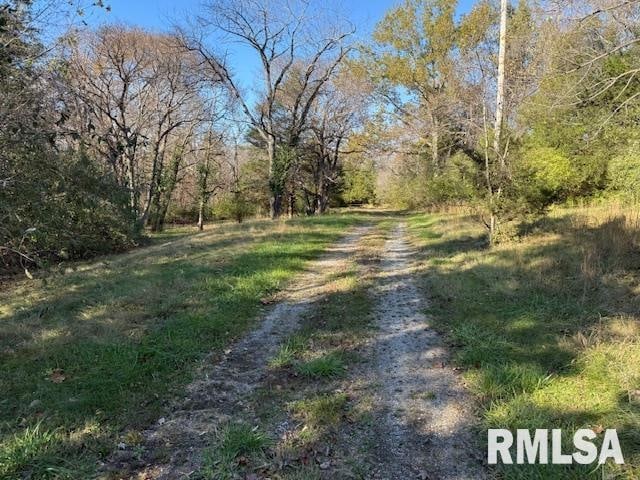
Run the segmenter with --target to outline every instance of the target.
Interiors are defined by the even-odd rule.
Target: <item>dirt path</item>
[[[375,478],[394,479],[420,478],[434,480],[486,479],[478,458],[478,449],[473,445],[470,431],[473,417],[469,409],[470,402],[458,377],[448,365],[447,353],[439,337],[428,325],[428,319],[423,313],[425,306],[412,274],[412,260],[416,256],[406,239],[405,226],[400,224],[392,233],[385,245],[376,289],[372,293],[376,303],[374,314],[379,331],[373,343],[377,368],[368,374],[377,376],[377,400],[384,419],[379,425],[379,462]]]
[[[469,409],[470,402],[458,377],[448,365],[447,353],[424,313],[426,305],[415,283],[414,252],[407,240],[404,225],[400,224],[385,236],[379,228],[359,227],[333,246],[286,289],[286,295],[270,308],[257,328],[220,355],[206,360],[184,397],[167,416],[145,432],[138,453],[127,445],[113,457],[104,471],[118,472],[114,478],[160,479],[168,480],[198,478],[203,452],[224,426],[236,422],[262,426],[276,443],[263,458],[267,466],[255,469],[237,460],[238,473],[224,478],[250,478],[379,479],[475,480],[487,478],[478,459],[480,450],[472,443],[473,416]],[[319,355],[328,338],[341,339],[335,348],[354,349],[355,357],[363,359],[350,364],[347,376],[302,380],[291,367],[269,371],[269,363],[288,338],[305,328],[315,331],[306,345]],[[333,424],[318,427],[323,433],[311,443],[296,447],[290,457],[287,442],[308,428],[292,415],[288,406],[295,399],[314,399],[318,395],[347,396],[346,411],[337,412]],[[336,280],[354,268],[360,293],[360,311],[351,293],[335,292]],[[336,326],[365,320],[368,326],[356,340],[347,334],[336,336]],[[334,304],[341,308],[333,327],[328,326],[324,306]],[[274,412],[277,420],[260,421],[258,411],[262,408]],[[362,420],[353,412],[367,412]],[[374,247],[364,247],[374,239]]]
[[[328,249],[320,259],[310,264],[307,270],[286,289],[286,296],[271,308],[258,328],[225,351],[221,358],[210,358],[205,361],[197,380],[188,386],[186,396],[167,417],[159,419],[156,425],[143,433],[142,447],[143,455],[136,455],[135,450],[126,445],[112,457],[104,469],[106,478],[113,478],[114,471],[117,478],[161,479],[172,480],[190,477],[197,469],[201,461],[201,451],[222,424],[237,417],[242,417],[246,408],[245,399],[263,383],[269,358],[273,357],[283,340],[296,330],[302,317],[316,301],[324,296],[331,277],[343,270],[356,249],[359,241],[370,227],[359,227]]]

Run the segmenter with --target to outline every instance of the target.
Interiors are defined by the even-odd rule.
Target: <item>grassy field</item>
[[[562,428],[571,435],[578,428],[592,428],[598,433],[604,428],[617,428],[626,462],[622,468],[611,465],[599,469],[550,466],[507,466],[497,474],[504,479],[528,479],[640,478],[640,407],[634,391],[640,388],[640,229],[637,213],[603,209],[559,210],[543,221],[522,226],[515,240],[488,249],[484,230],[473,217],[458,215],[413,215],[409,221],[414,240],[421,248],[424,288],[432,303],[431,311],[438,329],[445,333],[454,352],[454,359],[465,371],[466,380],[477,397],[486,428]]]
[[[149,245],[126,254],[73,265],[31,280],[4,285],[0,298],[0,478],[91,478],[99,462],[122,442],[134,446],[141,430],[159,418],[170,400],[190,379],[206,353],[220,351],[256,324],[265,303],[322,250],[355,224],[374,223],[378,227],[364,241],[365,253],[327,286],[332,293],[318,306],[268,363],[274,385],[255,393],[260,429],[246,423],[230,424],[209,447],[201,478],[233,476],[270,458],[285,459],[299,466],[292,478],[319,478],[319,467],[303,463],[312,452],[320,452],[353,429],[367,431],[367,395],[349,382],[361,343],[371,333],[367,265],[375,259],[392,222],[379,215],[348,214],[275,223],[263,221],[213,226],[201,234],[178,229],[152,238]],[[419,214],[406,217],[412,238],[420,250],[420,282],[431,303],[429,314],[445,335],[476,399],[485,428],[562,428],[570,434],[578,428],[617,428],[627,465],[598,468],[505,466],[496,475],[509,479],[640,478],[640,321],[640,224],[635,213],[605,209],[557,210],[541,222],[522,225],[513,240],[488,249],[484,229],[472,216]],[[371,454],[354,443],[353,463],[338,463],[344,472],[366,478],[366,467],[355,460]],[[299,427],[285,443],[274,442],[273,428],[287,418],[293,418]]]
[[[313,258],[351,226],[364,221],[363,215],[341,215],[282,222],[252,221],[240,226],[232,224],[213,226],[199,235],[181,229],[152,239],[151,245],[126,254],[70,266],[64,272],[3,286],[0,301],[0,478],[90,478],[99,460],[112,451],[121,440],[132,444],[140,429],[157,419],[169,399],[188,382],[205,353],[219,350],[249,329],[260,315],[263,300],[280,289]],[[311,375],[334,365],[299,365]]]

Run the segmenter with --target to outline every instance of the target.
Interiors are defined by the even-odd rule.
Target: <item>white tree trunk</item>
[[[505,160],[501,150],[501,137],[503,124],[504,106],[505,74],[506,41],[507,27],[507,16],[508,0],[501,0],[499,48],[497,85],[496,102],[496,110],[494,130],[494,147],[495,153],[499,159],[501,168],[505,166]]]

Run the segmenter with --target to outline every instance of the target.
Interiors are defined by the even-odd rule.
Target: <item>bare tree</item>
[[[202,231],[204,227],[205,210],[211,198],[216,192],[222,188],[222,184],[219,178],[221,168],[219,159],[224,156],[223,136],[211,129],[205,135],[203,140],[204,144],[198,153],[197,172],[197,191],[198,213],[198,220],[197,225],[199,230]]]
[[[559,2],[550,0],[543,3],[547,17],[553,20],[557,42],[560,48],[553,49],[557,56],[553,60],[551,74],[564,77],[567,87],[560,97],[553,98],[553,106],[562,106],[586,104],[601,101],[613,92],[613,105],[609,114],[599,121],[596,134],[600,133],[606,124],[619,114],[640,102],[640,92],[635,88],[640,74],[640,69],[633,62],[623,69],[607,69],[606,64],[616,56],[620,59],[637,49],[640,42],[640,0],[592,0]]]
[[[311,185],[302,185],[306,195],[309,199],[307,207],[308,213],[322,214],[326,212],[332,190],[338,185],[342,158],[350,153],[347,149],[347,143],[352,134],[366,122],[366,110],[373,90],[365,77],[354,75],[348,67],[342,69],[336,77],[323,90],[312,110],[310,124],[310,135],[307,140],[309,152],[308,168],[311,175]]]
[[[263,75],[262,97],[256,109],[251,106],[248,94],[242,91],[229,68],[208,46],[201,35],[183,35],[183,44],[188,50],[200,54],[203,64],[209,67],[211,81],[224,80],[239,103],[250,125],[258,132],[265,144],[270,172],[269,185],[271,192],[270,209],[272,218],[278,217],[282,213],[286,179],[290,167],[288,160],[292,154],[286,150],[295,149],[301,133],[305,128],[310,109],[324,84],[331,78],[337,66],[345,57],[350,49],[344,42],[353,32],[352,28],[337,27],[317,32],[312,18],[307,15],[307,2],[281,2],[266,0],[225,0],[208,3],[207,15],[201,18],[201,24],[206,29],[231,40],[238,41],[252,49],[260,59]],[[279,126],[276,122],[277,99],[295,64],[301,67],[300,86],[289,117],[288,139],[284,140],[278,135]]]
[[[105,159],[117,178],[130,191],[130,207],[138,217],[140,225],[146,224],[153,204],[159,208],[167,157],[171,157],[174,163],[182,157],[198,124],[205,120],[206,102],[202,95],[197,59],[180,48],[173,36],[152,34],[139,29],[131,29],[119,26],[111,26],[82,35],[79,40],[70,42],[66,83],[71,89],[68,114],[74,117],[72,133],[79,134],[80,141]]]

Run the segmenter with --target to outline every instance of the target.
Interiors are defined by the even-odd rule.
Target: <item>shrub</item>
[[[36,265],[41,267],[52,261],[85,258],[100,254],[126,249],[134,245],[138,233],[135,229],[135,219],[129,208],[127,192],[116,184],[111,176],[103,173],[89,157],[80,153],[68,152],[59,154],[44,147],[13,151],[3,167],[1,177],[9,179],[0,190],[0,239],[2,268],[6,271],[15,271]]]
[[[376,199],[375,191],[376,175],[374,163],[370,161],[365,161],[361,163],[349,162],[345,164],[342,170],[342,177],[343,183],[341,197],[345,204],[373,204]]]
[[[233,219],[240,223],[246,218],[256,213],[256,208],[240,194],[228,193],[218,199],[213,208],[213,215],[216,219],[223,220]]]
[[[545,212],[548,207],[554,203],[567,199],[577,187],[578,181],[578,175],[569,158],[556,149],[549,147],[526,147],[521,150],[512,163],[512,178],[504,187],[499,207],[502,218],[507,220],[522,217],[528,214],[539,214]]]
[[[615,156],[610,161],[608,167],[608,185],[607,190],[622,200],[634,203],[637,203],[640,198],[640,145],[635,144],[625,152]]]
[[[380,193],[383,202],[397,208],[415,209],[420,208],[436,208],[464,204],[478,198],[480,194],[478,184],[479,169],[469,158],[461,154],[457,154],[447,160],[446,164],[437,175],[430,174],[423,176],[417,175],[410,172],[399,172],[398,176],[388,178],[386,189]]]

